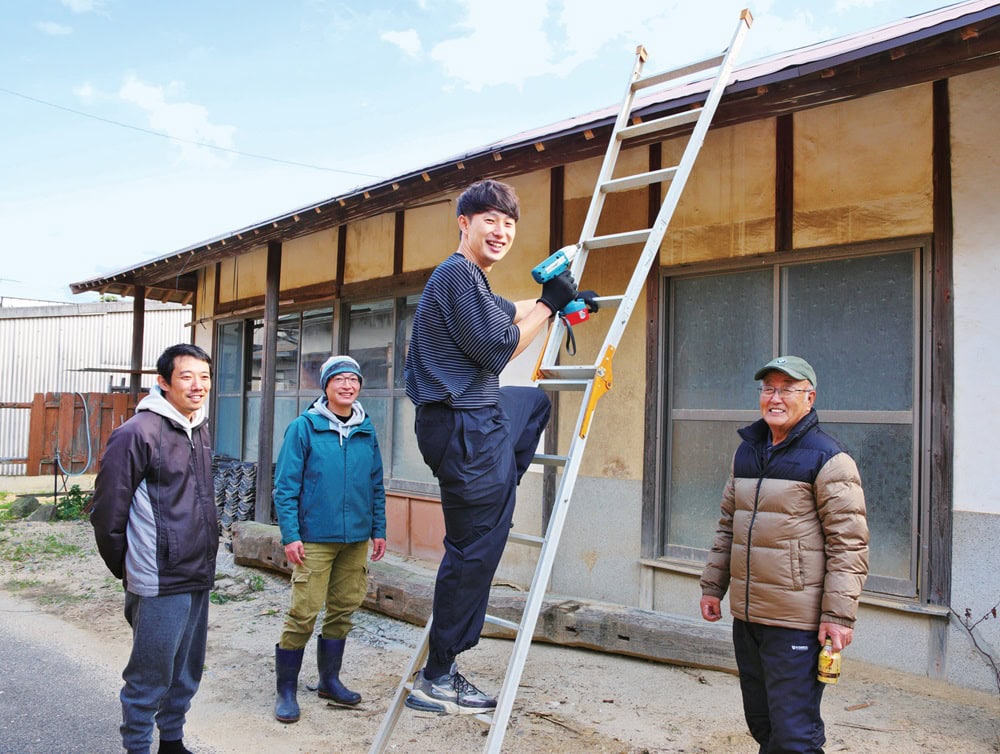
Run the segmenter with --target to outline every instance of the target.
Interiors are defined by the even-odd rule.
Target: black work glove
[[[544,303],[555,314],[561,310],[577,297],[577,288],[571,273],[567,270],[559,275],[545,282],[542,286],[542,296],[536,300]]]
[[[590,290],[581,290],[583,291],[578,291],[577,298],[582,299],[586,305],[590,313],[596,313],[599,309],[599,305],[596,299],[599,295],[596,291]]]

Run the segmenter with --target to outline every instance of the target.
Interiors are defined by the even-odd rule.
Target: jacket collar
[[[770,442],[770,430],[765,420],[762,418],[749,425],[740,429],[738,433],[742,439],[756,446],[764,447]],[[813,407],[793,428],[785,439],[773,447],[783,447],[795,442],[803,435],[819,423],[817,411]]]

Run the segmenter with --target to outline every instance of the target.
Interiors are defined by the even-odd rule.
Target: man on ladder
[[[568,271],[544,283],[540,299],[511,302],[492,293],[486,274],[510,251],[519,217],[519,202],[511,186],[487,179],[472,185],[458,199],[457,212],[461,236],[458,250],[437,267],[429,279],[416,310],[405,368],[406,393],[416,406],[415,429],[421,454],[439,483],[446,530],[445,551],[436,580],[426,666],[417,674],[405,706],[418,710],[455,714],[477,714],[495,709],[497,701],[475,687],[457,671],[455,656],[477,644],[484,622],[491,583],[506,544],[514,511],[516,487],[533,457],[550,413],[550,400],[541,389],[532,387],[499,387],[499,374],[509,361],[521,353],[556,313],[577,297],[576,285]]]

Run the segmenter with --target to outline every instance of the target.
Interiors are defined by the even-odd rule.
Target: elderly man
[[[868,572],[868,532],[864,497],[856,464],[839,442],[821,430],[814,405],[817,381],[813,368],[801,357],[783,356],[771,360],[753,375],[759,381],[761,419],[739,431],[742,441],[734,457],[731,475],[724,491],[719,525],[701,580],[701,617],[716,622],[722,617],[720,601],[729,588],[735,650],[747,724],[762,752],[821,752],[826,738],[820,708],[824,684],[817,680],[817,657],[828,637],[837,652],[851,644],[859,597]]]

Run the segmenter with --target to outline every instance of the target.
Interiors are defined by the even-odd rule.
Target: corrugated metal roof
[[[109,290],[128,294],[128,287],[137,283],[145,285],[157,275],[157,268],[176,277],[213,261],[237,254],[270,240],[293,237],[320,227],[331,227],[330,215],[340,208],[378,194],[390,194],[405,185],[418,185],[443,169],[529,145],[543,143],[606,125],[615,118],[619,104],[604,108],[514,135],[386,180],[359,187],[348,192],[268,219],[101,277],[70,284],[75,293],[93,290]],[[892,49],[947,33],[975,23],[1000,17],[1000,3],[996,0],[969,0],[844,37],[792,50],[742,65],[737,70],[723,100],[751,91],[808,76]],[[705,79],[652,93],[639,100],[640,107],[679,108],[702,98],[709,85]],[[367,216],[363,208],[350,218]]]

